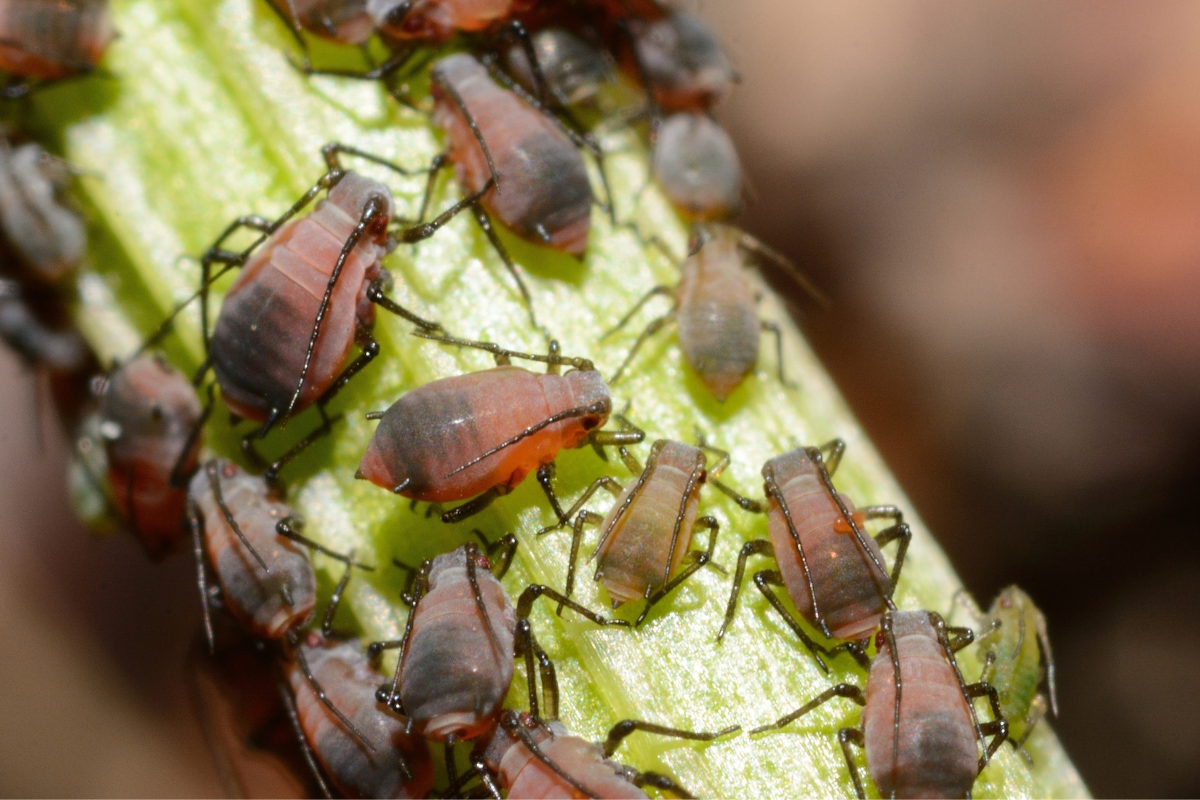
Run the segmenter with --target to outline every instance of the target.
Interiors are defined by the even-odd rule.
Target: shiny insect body
[[[379,345],[371,335],[376,304],[426,330],[441,329],[437,323],[425,320],[393,302],[385,293],[391,277],[379,263],[395,241],[418,241],[437,229],[433,222],[393,234],[388,230],[395,212],[390,191],[382,183],[340,167],[340,155],[354,155],[406,175],[409,171],[344,144],[332,143],[321,149],[330,170],[281,217],[273,222],[253,215],[234,220],[202,258],[201,317],[206,352],[227,406],[238,416],[262,423],[241,442],[246,455],[255,463],[263,463],[252,442],[265,436],[274,425],[313,404],[323,420],[311,434],[269,466],[266,476],[273,481],[282,466],[318,437],[329,432],[333,421],[324,410],[340,389],[379,354]],[[224,298],[210,338],[208,323],[208,288],[215,278],[236,267],[242,270]],[[224,249],[225,241],[242,228],[259,232],[255,241],[241,252]],[[295,218],[322,190],[329,196],[306,216]],[[361,348],[358,357],[349,359],[356,341]]]
[[[981,632],[976,637],[976,654],[982,665],[980,680],[995,687],[998,692],[1002,711],[1009,724],[1010,741],[1020,752],[1025,753],[1022,747],[1035,726],[1049,711],[1058,716],[1055,665],[1044,616],[1025,592],[1014,585],[1002,589],[986,615],[963,589],[956,596],[956,603],[964,606],[976,621]]]
[[[606,620],[549,588],[534,584],[525,589],[514,608],[498,579],[508,569],[517,543],[510,534],[490,549],[503,551],[494,575],[490,561],[473,542],[424,563],[416,573],[407,623],[402,639],[373,643],[369,649],[375,656],[392,647],[401,651],[392,683],[379,689],[380,700],[409,717],[415,730],[430,739],[446,742],[448,752],[456,741],[475,738],[492,727],[510,688],[516,658],[524,658],[529,678],[530,707],[536,714],[539,708],[535,666],[541,676],[545,703],[551,714],[557,715],[557,681],[552,664],[536,642],[528,620],[534,601],[545,594],[599,625],[628,625],[623,621]]]
[[[566,28],[550,27],[539,31],[532,36],[532,44],[545,88],[557,104],[562,107],[575,106],[594,99],[604,85],[613,80],[613,63],[607,52]],[[515,43],[505,54],[505,65],[523,87],[536,95],[539,91],[539,78],[531,64],[524,47]]]
[[[373,747],[369,750],[355,740],[319,697],[299,661],[293,658],[284,663],[291,696],[284,696],[298,736],[302,739],[335,789],[344,797],[418,798],[427,796],[433,784],[433,767],[425,740],[408,731],[408,720],[379,705],[376,700],[376,690],[386,678],[374,669],[358,640],[336,641],[310,631],[297,646],[317,686],[322,686],[328,700],[351,720],[355,728]]]
[[[824,658],[846,651],[865,666],[865,642],[887,611],[896,609],[892,599],[912,534],[896,506],[871,506],[856,510],[851,501],[834,489],[831,477],[840,462],[846,445],[839,438],[820,447],[797,448],[768,461],[763,468],[770,539],[746,542],[739,554],[732,591],[718,641],[726,634],[733,619],[747,559],[754,555],[774,555],[778,570],[756,572],[754,584],[798,636],[823,670],[828,671]],[[783,586],[803,618],[828,639],[849,640],[830,649],[816,643],[795,620],[771,587]],[[887,573],[881,547],[897,539],[899,543],[891,575]],[[867,520],[886,519],[893,523],[873,538],[862,529]],[[762,504],[743,505],[747,510],[763,512]]]
[[[614,800],[648,797],[641,787],[650,786],[678,797],[691,798],[691,794],[666,775],[649,771],[643,772],[611,760],[623,738],[637,731],[696,741],[711,741],[741,730],[737,725],[714,733],[690,732],[637,720],[622,720],[612,728],[603,744],[590,742],[572,733],[559,721],[543,722],[534,714],[505,710],[490,737],[482,739],[473,756],[474,769],[490,796],[497,799],[503,796],[548,800],[559,798],[606,798]]]
[[[700,229],[693,238],[691,253],[680,266],[681,280],[674,286],[659,285],[653,288],[603,337],[607,339],[630,322],[646,302],[660,294],[673,299],[673,309],[650,322],[638,337],[610,382],[619,381],[638,352],[648,339],[668,325],[677,325],[680,344],[686,359],[706,386],[720,402],[726,400],[757,364],[762,330],[775,336],[779,381],[788,386],[783,373],[782,334],[777,323],[758,319],[756,293],[747,271],[744,252],[760,255],[783,267],[819,302],[824,299],[787,260],[750,236],[721,227],[713,235]]]
[[[69,171],[64,162],[51,156],[36,143],[28,142],[14,147],[6,136],[0,134],[0,224],[5,240],[29,276],[50,284],[61,282],[84,258],[87,241],[84,223],[77,212],[63,203],[61,195],[68,183]]]
[[[686,218],[700,222],[721,220],[735,215],[741,208],[742,171],[738,154],[730,137],[718,123],[703,112],[676,112],[664,118],[658,128],[652,159],[652,174],[675,208]]]
[[[157,560],[174,551],[186,537],[185,516],[187,478],[196,470],[202,428],[211,407],[203,408],[192,383],[158,354],[139,356],[113,372],[99,384],[99,432],[105,445],[113,504],[151,558]]]
[[[922,611],[891,611],[884,615],[876,639],[878,651],[871,666],[865,695],[858,686],[843,683],[833,687],[781,719],[751,731],[751,735],[784,727],[834,697],[844,697],[864,707],[859,727],[840,729],[838,738],[859,799],[866,796],[850,747],[852,743],[865,749],[868,770],[882,796],[903,797],[959,798],[968,796],[974,781],[1009,733],[994,689],[985,683],[966,684],[953,654],[973,641],[970,629],[948,628],[939,614]],[[980,723],[972,700],[987,697],[994,719]]]
[[[636,623],[640,625],[652,607],[704,566],[710,564],[720,524],[711,516],[698,517],[700,490],[709,479],[715,480],[729,463],[728,453],[714,450],[721,458],[710,472],[704,448],[667,440],[653,442],[644,470],[622,447],[622,454],[630,470],[640,476],[626,488],[608,476],[594,481],[566,514],[575,518],[565,593],[570,598],[574,589],[576,565],[584,524],[600,524],[600,539],[589,559],[597,562],[594,578],[606,589],[615,608],[627,602],[647,601]],[[605,517],[582,508],[600,487],[612,493],[617,501]],[[694,531],[703,528],[711,532],[706,550],[690,550]]]
[[[590,360],[560,356],[554,342],[548,355],[535,355],[506,350],[495,345],[416,331],[416,335],[452,344],[483,349],[496,355],[497,368],[433,381],[406,394],[385,411],[367,415],[380,421],[355,475],[413,500],[441,502],[474,498],[442,515],[445,522],[456,522],[482,510],[496,498],[508,493],[534,470],[560,522],[565,519],[552,487],[552,463],[560,450],[590,445],[596,447],[638,443],[645,436],[639,431],[601,431],[613,407],[608,388]],[[513,357],[549,364],[549,372],[539,375],[510,364]],[[564,375],[557,374],[560,366],[573,367]]]
[[[651,96],[654,105],[667,112],[707,110],[726,97],[737,80],[737,75],[730,64],[710,26],[697,16],[689,12],[673,10],[656,20],[650,21],[634,18],[626,23],[633,39],[633,57],[625,64]]]
[[[5,0],[0,6],[0,69],[10,74],[10,81],[0,92],[8,99],[24,96],[35,87],[83,75],[94,69],[115,36],[106,0]]]

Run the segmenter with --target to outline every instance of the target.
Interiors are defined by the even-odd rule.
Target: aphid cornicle
[[[1010,743],[1028,758],[1022,746],[1038,722],[1050,711],[1056,717],[1058,713],[1055,666],[1044,616],[1026,593],[1014,584],[1001,590],[986,615],[963,589],[956,593],[956,603],[965,606],[982,631],[976,637],[976,655],[983,667],[979,680],[996,687],[1003,713],[1009,724]],[[1044,682],[1047,691],[1040,691]]]
[[[38,145],[30,142],[14,147],[0,130],[0,225],[6,241],[29,274],[44,282],[58,283],[77,266],[84,257],[87,240],[85,226],[78,213],[62,203],[59,196],[67,184],[68,170],[64,163],[52,157]]]
[[[329,432],[332,421],[323,410],[341,388],[379,354],[378,344],[371,335],[376,304],[425,329],[441,329],[437,323],[422,319],[385,296],[389,276],[380,264],[392,241],[388,230],[394,211],[391,193],[383,183],[340,167],[340,155],[354,155],[407,175],[407,170],[346,145],[331,143],[321,149],[330,170],[281,217],[273,222],[253,216],[236,219],[203,256],[200,297],[203,335],[209,359],[227,405],[236,415],[263,423],[243,439],[243,449],[253,461],[260,461],[252,441],[263,438],[273,425],[313,404],[321,412],[322,424],[308,437],[269,466],[266,476],[273,480],[282,466],[315,438]],[[238,267],[242,271],[225,296],[210,339],[208,335],[207,290],[215,276]],[[260,233],[249,247],[236,253],[223,248],[225,240],[244,227]],[[401,241],[416,241],[430,234],[429,226],[419,225],[398,234]],[[307,216],[293,219],[323,189],[329,195]],[[362,350],[351,362],[350,351],[357,341]]]
[[[551,354],[541,356],[506,350],[495,345],[414,331],[415,335],[457,345],[483,349],[496,355],[497,368],[433,381],[407,393],[385,411],[367,415],[380,421],[355,476],[414,500],[439,502],[474,499],[442,515],[445,522],[456,522],[482,510],[496,498],[508,493],[534,470],[560,522],[565,519],[552,488],[552,463],[560,450],[590,445],[595,447],[639,443],[645,435],[640,431],[601,431],[613,407],[608,388],[590,360],[557,355],[557,343],[552,343]],[[548,373],[537,374],[511,364],[512,357],[548,363]],[[558,366],[573,367],[564,375],[557,374]]]
[[[626,488],[608,476],[595,480],[566,514],[575,517],[565,596],[573,595],[576,565],[584,524],[600,524],[600,539],[589,559],[597,562],[594,578],[607,590],[614,608],[628,602],[647,601],[636,624],[640,624],[655,604],[711,561],[720,524],[713,516],[697,517],[701,487],[709,480],[715,481],[729,463],[728,453],[667,440],[654,441],[644,469],[622,447],[622,454],[631,472],[640,476]],[[617,498],[612,508],[605,517],[582,508],[598,488],[604,488]],[[702,527],[710,532],[706,550],[690,550],[694,531]],[[709,471],[704,448],[721,455],[719,462]]]
[[[838,438],[820,447],[797,448],[767,461],[763,468],[770,540],[747,541],[739,553],[732,591],[718,640],[722,639],[733,620],[747,559],[754,555],[774,555],[778,570],[756,572],[753,582],[809,650],[823,670],[828,671],[823,658],[847,651],[864,665],[866,640],[888,610],[896,609],[892,599],[912,534],[896,506],[871,506],[856,510],[850,500],[834,490],[831,477],[839,464],[846,445]],[[770,586],[783,586],[803,618],[829,639],[849,640],[830,649],[817,644],[791,615]],[[899,543],[891,575],[887,574],[881,548],[896,539]],[[863,529],[866,520],[887,519],[894,523],[872,538]],[[762,512],[761,504],[745,503],[743,509]]]
[[[689,219],[702,222],[724,219],[737,213],[741,206],[742,174],[739,157],[731,139],[721,126],[707,114],[698,112],[679,112],[667,116],[657,128],[657,137],[652,156],[652,173],[669,200],[682,215]]]
[[[489,560],[473,542],[424,563],[417,572],[406,629],[400,640],[372,643],[370,650],[374,655],[391,648],[401,649],[393,681],[379,690],[380,699],[408,716],[416,730],[428,738],[452,744],[456,741],[473,738],[488,730],[508,693],[514,672],[513,659],[524,657],[529,676],[530,707],[536,712],[539,707],[535,666],[536,661],[550,714],[557,714],[557,681],[552,664],[537,644],[527,620],[535,600],[543,595],[559,601],[596,624],[624,626],[628,623],[606,619],[573,602],[553,590],[536,584],[526,588],[514,608],[498,579],[508,567],[516,547],[516,537],[508,536],[496,543],[505,551],[495,575]]]
[[[408,720],[376,703],[376,690],[386,678],[371,666],[358,640],[334,641],[312,631],[297,645],[313,677],[332,703],[354,723],[354,727],[374,746],[372,750],[365,749],[351,736],[321,700],[296,659],[289,659],[284,666],[294,701],[297,726],[333,786],[344,797],[403,798],[426,797],[433,784],[433,768],[427,745],[420,736],[407,732]]]
[[[650,337],[669,324],[677,324],[680,344],[686,359],[706,386],[720,402],[726,400],[753,369],[758,359],[762,330],[773,334],[780,382],[788,385],[783,373],[782,334],[777,323],[758,319],[756,291],[748,276],[743,251],[766,257],[787,270],[808,293],[820,302],[824,299],[787,260],[748,235],[721,226],[712,232],[697,228],[692,239],[691,255],[680,265],[681,278],[677,286],[655,286],[602,338],[608,338],[626,325],[648,300],[659,294],[673,298],[675,308],[649,323],[637,339],[610,382],[618,382],[639,350]]]
[[[3,97],[12,98],[23,96],[36,86],[85,74],[94,68],[115,36],[106,0],[6,0],[0,7],[0,70],[10,73],[10,81],[2,90]]]
[[[711,741],[737,732],[741,727],[733,726],[714,733],[691,732],[636,720],[622,720],[612,728],[603,744],[590,742],[572,733],[558,720],[544,722],[532,714],[505,710],[491,735],[480,740],[473,756],[474,767],[490,796],[499,799],[505,791],[508,797],[536,800],[554,800],[560,798],[600,798],[620,800],[648,797],[641,787],[649,786],[685,799],[693,796],[668,776],[648,771],[643,772],[610,759],[624,738],[637,731],[696,741]]]
[[[100,434],[105,443],[113,503],[152,559],[160,559],[174,550],[186,536],[185,517],[187,479],[196,468],[197,456],[201,444],[200,431],[207,414],[191,383],[160,355],[142,355],[114,371],[100,385],[99,404]]]
[[[866,796],[850,747],[851,743],[865,748],[868,770],[882,797],[962,798],[968,796],[975,780],[1009,732],[994,689],[985,683],[965,684],[953,654],[973,641],[970,629],[948,628],[939,614],[922,611],[891,611],[884,615],[876,638],[878,651],[871,665],[865,696],[858,686],[840,683],[781,719],[750,731],[751,735],[784,727],[834,697],[846,697],[864,708],[859,728],[842,728],[837,735],[859,799]],[[986,696],[995,719],[980,724],[972,700]],[[978,753],[977,743],[983,746],[983,754]]]

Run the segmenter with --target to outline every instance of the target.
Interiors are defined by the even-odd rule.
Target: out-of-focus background
[[[753,191],[741,224],[794,258],[834,299],[827,313],[796,299],[802,324],[865,426],[982,604],[1009,582],[1021,583],[1046,611],[1058,661],[1062,718],[1054,725],[1093,791],[1100,796],[1196,796],[1200,789],[1200,435],[1200,46],[1200,5],[1184,0],[1060,0],[1056,2],[709,0],[699,8],[726,41],[744,82],[718,113],[739,145]],[[184,553],[152,569],[129,538],[90,539],[71,518],[62,481],[67,444],[48,417],[39,436],[33,423],[34,384],[7,350],[0,350],[0,643],[0,795],[195,796],[222,793],[189,704],[182,666],[198,616],[192,568]]]

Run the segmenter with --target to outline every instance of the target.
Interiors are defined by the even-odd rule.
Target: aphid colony
[[[714,559],[721,523],[702,509],[706,486],[733,500],[747,514],[766,514],[769,537],[741,545],[715,647],[734,629],[748,559],[772,556],[776,569],[755,572],[751,580],[823,671],[844,654],[867,684],[841,683],[752,735],[782,728],[837,696],[863,706],[861,723],[837,734],[857,796],[867,794],[851,746],[865,748],[867,770],[879,792],[896,796],[961,797],[1006,738],[1019,750],[1047,709],[1057,713],[1053,663],[1044,620],[1027,596],[1012,586],[986,615],[967,598],[958,599],[981,630],[950,627],[937,612],[900,610],[894,600],[912,533],[895,505],[856,506],[832,484],[846,445],[796,446],[763,464],[764,501],[744,496],[718,479],[735,457],[705,442],[653,441],[642,461],[635,451],[647,434],[613,406],[611,387],[637,367],[637,351],[656,331],[675,323],[685,359],[717,401],[729,399],[756,366],[762,330],[775,334],[779,381],[785,384],[779,327],[758,317],[746,256],[764,257],[788,269],[809,294],[820,296],[783,257],[722,221],[740,208],[741,168],[729,138],[709,114],[737,78],[711,31],[698,17],[645,0],[544,3],[533,0],[271,0],[302,50],[302,70],[389,82],[428,68],[432,120],[444,133],[446,151],[423,169],[404,167],[342,142],[323,147],[327,171],[279,219],[239,216],[202,255],[198,302],[205,359],[197,374],[185,377],[154,349],[171,333],[180,305],[138,352],[92,382],[92,477],[151,558],[160,559],[191,540],[208,652],[227,656],[252,645],[253,662],[274,686],[311,777],[324,796],[644,797],[644,788],[690,797],[674,778],[612,761],[619,743],[635,732],[713,743],[740,732],[738,724],[705,733],[642,720],[618,721],[602,745],[575,736],[558,720],[559,678],[529,619],[541,596],[596,626],[636,629],[658,603],[706,567],[725,573]],[[555,520],[537,535],[569,530],[572,540],[560,587],[531,583],[513,599],[501,582],[518,548],[517,537],[479,538],[406,570],[408,617],[400,639],[365,643],[334,630],[338,603],[355,575],[384,568],[322,545],[287,504],[280,470],[340,420],[325,409],[343,387],[385,353],[372,334],[377,305],[412,324],[414,336],[493,354],[496,367],[426,382],[367,418],[378,421],[355,475],[385,490],[439,507],[447,524],[470,518],[535,474]],[[614,335],[656,294],[672,298],[672,309],[648,324],[609,381],[586,357],[564,355],[534,313],[536,299],[496,233],[494,220],[522,239],[583,258],[594,204],[624,228],[608,191],[599,139],[585,125],[618,66],[644,100],[619,115],[623,125],[646,120],[654,178],[695,233],[676,286],[658,286],[604,336]],[[0,334],[28,363],[73,376],[91,370],[79,336],[37,312],[26,296],[58,296],[87,249],[84,221],[61,195],[70,167],[12,134],[0,138],[0,223],[7,255],[0,295]],[[527,353],[451,334],[460,321],[429,319],[395,302],[383,260],[393,249],[425,240],[466,209],[501,256],[535,330],[546,334],[547,353]],[[12,98],[91,70],[114,35],[103,1],[28,2],[3,7],[0,59]],[[613,448],[634,479],[598,478],[565,509],[555,490],[555,459],[562,451],[588,446],[602,457]],[[391,56],[356,73],[314,68],[307,51],[308,35],[359,46],[379,37]],[[588,562],[613,608],[643,602],[635,621],[604,616],[573,599],[586,526],[600,529]],[[233,416],[256,423],[242,438],[243,467],[207,452],[203,435],[218,394]],[[351,160],[429,179],[417,220],[399,218],[389,186],[346,165]],[[311,405],[321,420],[305,438],[271,460],[258,452],[269,433]],[[346,569],[322,611],[310,551],[340,561]],[[435,210],[436,175],[452,164],[464,198]],[[977,640],[983,679],[968,684],[954,654]],[[504,708],[519,662],[528,686],[526,709]],[[210,289],[222,275],[239,271],[211,320]],[[429,62],[416,56],[452,39],[467,47]],[[429,744],[440,742],[443,780],[438,784]],[[614,497],[606,511],[588,508],[601,488]],[[594,157],[602,185],[594,191],[584,153]],[[241,250],[227,245],[247,229],[256,236]],[[393,674],[382,673],[381,658],[398,650]],[[991,718],[982,720],[975,699],[986,698]],[[896,543],[890,568],[882,549]],[[867,523],[887,521],[872,537]],[[546,365],[540,373],[513,361]]]

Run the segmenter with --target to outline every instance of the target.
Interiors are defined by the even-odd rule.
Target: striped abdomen
[[[705,478],[705,456],[699,448],[677,442],[655,442],[652,458],[639,481],[629,485],[617,500],[601,526],[602,542],[594,555],[598,562],[597,577],[613,599],[614,606],[648,597],[661,589],[677,568],[690,547],[693,527],[698,513],[699,492]],[[626,509],[625,503],[636,490],[636,496]]]
[[[787,506],[806,559],[820,613],[835,639],[858,639],[874,630],[886,608],[885,594],[891,580],[872,560],[872,556],[881,565],[885,563],[877,542],[863,531],[864,551],[802,448],[769,460],[763,470],[764,478],[772,475],[780,497],[769,490],[768,528],[776,560],[791,599],[808,622],[815,624],[814,608],[798,547],[784,515],[780,500]],[[853,505],[842,495],[848,508],[853,512]]]
[[[347,717],[375,749],[369,752],[353,738],[320,700],[295,660],[288,665],[287,672],[302,729],[326,774],[341,794],[347,797],[395,798],[423,798],[432,787],[433,773],[427,746],[419,735],[405,736],[406,720],[376,702],[375,691],[388,679],[371,667],[357,639],[334,644],[312,633],[300,646],[313,676],[336,708]],[[413,778],[406,782],[401,771],[402,758]]]
[[[735,243],[719,237],[707,242],[684,263],[682,280],[677,290],[678,303],[677,310],[680,343],[686,358],[712,393],[723,402],[754,367],[758,357],[761,326],[757,316],[755,296],[743,272],[742,262]]]
[[[201,468],[192,479],[189,489],[203,516],[205,549],[229,611],[257,635],[267,638],[279,638],[303,622],[312,612],[316,598],[316,578],[307,554],[300,546],[278,534],[275,525],[292,514],[290,508],[269,498],[267,485],[263,479],[247,474],[230,462],[215,460],[215,468],[223,499],[242,533],[270,569],[268,575],[241,542],[221,511],[211,488],[208,466]],[[292,604],[285,603],[279,588],[286,585]]]
[[[882,645],[873,661],[867,687],[867,702],[862,719],[868,769],[882,796],[913,798],[962,798],[971,788],[979,769],[975,732],[965,698],[954,673],[945,656],[927,612],[895,612],[892,616],[902,682],[899,747],[894,751],[895,687],[893,667],[887,644]]]

